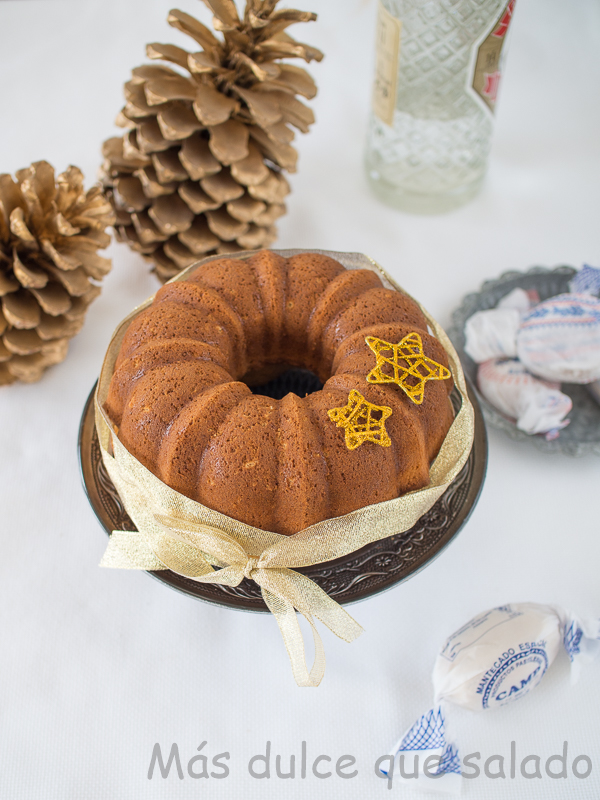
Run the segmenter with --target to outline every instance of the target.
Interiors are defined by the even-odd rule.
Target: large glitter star
[[[340,427],[345,428],[345,442],[348,449],[354,450],[367,440],[388,448],[391,444],[391,440],[385,428],[385,420],[392,415],[392,409],[388,407],[379,407],[369,402],[356,390],[352,390],[349,395],[347,406],[332,409],[328,411],[328,417]],[[372,416],[380,412],[382,416]]]
[[[365,340],[369,347],[375,354],[377,360],[375,366],[367,376],[367,382],[380,384],[393,383],[397,384],[415,404],[423,404],[425,382],[432,380],[444,380],[452,376],[447,368],[424,355],[421,337],[418,333],[413,332],[404,337],[398,344],[392,344],[375,337],[366,337]],[[388,371],[383,371],[388,364]],[[391,366],[393,374],[389,372]]]

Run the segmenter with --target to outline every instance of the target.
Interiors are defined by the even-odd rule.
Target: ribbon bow
[[[325,672],[325,655],[322,641],[314,621],[315,616],[341,639],[351,642],[361,634],[363,629],[346,611],[314,582],[300,573],[277,564],[277,555],[268,546],[258,557],[248,555],[240,543],[223,531],[213,527],[180,518],[168,517],[158,513],[152,516],[161,530],[160,534],[147,538],[138,532],[114,531],[100,566],[133,566],[153,570],[166,568],[200,583],[215,583],[236,587],[246,577],[260,585],[263,599],[276,619],[290,659],[294,678],[299,686],[318,686]],[[315,648],[314,662],[309,672],[306,662],[304,643],[295,610],[304,616],[311,627]]]

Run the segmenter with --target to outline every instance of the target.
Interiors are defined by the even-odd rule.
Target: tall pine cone
[[[114,222],[114,213],[98,185],[84,192],[82,172],[72,165],[55,180],[54,170],[48,162],[40,161],[16,173],[16,180],[6,173],[0,176],[0,385],[16,381],[33,382],[40,378],[45,368],[64,360],[68,347],[68,340],[80,330],[88,306],[101,290],[97,284],[111,268],[111,261],[98,255],[97,250],[108,246],[112,238],[104,229]]]
[[[172,63],[178,70],[160,64],[137,67],[125,87],[126,103],[116,122],[128,130],[122,138],[111,138],[104,143],[101,176],[106,193],[117,213],[117,237],[153,261],[159,278],[164,281],[205,255],[266,247],[276,238],[275,220],[285,212],[283,200],[290,188],[281,171],[295,172],[297,152],[290,144],[295,135],[290,125],[306,133],[315,116],[295,95],[313,98],[317,91],[314,82],[304,69],[284,63],[280,59],[299,57],[307,62],[322,59],[322,52],[295,41],[284,32],[288,25],[317,19],[314,13],[291,10],[275,10],[278,0],[247,0],[243,19],[239,19],[234,0],[202,0],[214,12],[213,27],[224,35],[221,40],[199,21],[182,11],[171,10],[168,24],[189,35],[203,49],[192,53],[172,44],[148,44],[147,57]]]

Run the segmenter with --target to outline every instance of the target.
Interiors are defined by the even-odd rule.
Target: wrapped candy
[[[515,420],[518,428],[529,434],[544,433],[552,434],[566,426],[568,422],[565,418],[572,408],[572,399],[560,391],[558,384],[540,380],[531,375],[520,361],[513,359],[492,359],[479,365],[477,377],[478,385],[483,396],[502,413]]]
[[[414,782],[422,788],[459,792],[462,766],[457,744],[449,740],[446,723],[449,703],[474,711],[483,711],[502,706],[519,699],[536,687],[561,650],[566,650],[576,671],[582,662],[595,656],[600,646],[600,620],[583,621],[557,607],[530,603],[521,603],[497,607],[475,617],[448,638],[437,657],[433,671],[434,707],[419,719],[403,736],[387,758],[387,769],[379,768],[389,778],[395,771],[400,777],[417,778]]]

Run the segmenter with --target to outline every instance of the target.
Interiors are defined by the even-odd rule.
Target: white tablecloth
[[[386,796],[386,784],[374,776],[373,763],[431,702],[430,673],[437,649],[447,635],[477,612],[498,604],[527,600],[559,604],[582,613],[600,614],[598,504],[600,459],[546,456],[491,431],[489,468],[483,495],[470,521],[445,554],[411,581],[351,608],[366,632],[350,646],[324,631],[328,664],[325,679],[317,690],[296,688],[274,619],[216,608],[178,594],[142,573],[98,569],[106,539],[81,488],[76,449],[78,421],[112,331],[121,318],[158,287],[142,259],[117,243],[109,250],[115,266],[66,360],[36,384],[0,388],[2,555],[0,562],[0,796],[12,800],[164,798],[360,798]],[[413,217],[385,208],[369,194],[361,162],[373,62],[374,0],[313,0],[320,22],[305,26],[298,37],[324,49],[328,58],[310,68],[321,89],[314,105],[318,120],[310,134],[299,138],[300,161],[277,246],[362,251],[374,257],[444,324],[463,295],[504,271],[539,265],[599,263],[599,7],[596,1],[519,0],[500,102],[491,168],[483,194],[467,207],[442,217]],[[41,158],[61,169],[74,162],[94,181],[101,141],[112,133],[130,68],[143,62],[146,41],[184,41],[163,22],[171,4],[163,0],[5,0],[0,5],[0,171],[11,172]],[[589,778],[560,780],[513,778],[464,781],[466,798],[595,798],[600,792],[600,662],[586,668],[578,685],[569,686],[567,658],[560,657],[534,694],[494,713],[454,715],[463,751],[508,756],[514,739],[519,758],[535,753],[544,761],[568,741],[569,759],[586,753],[594,766]],[[284,769],[306,741],[309,765],[317,755],[356,757],[357,777],[306,778],[257,780],[248,774],[248,759],[263,751],[268,740]],[[226,780],[147,776],[153,747],[158,741],[165,755],[176,742],[185,766],[203,742],[210,757],[228,750],[230,773]],[[202,3],[184,0],[179,7],[210,19]]]

